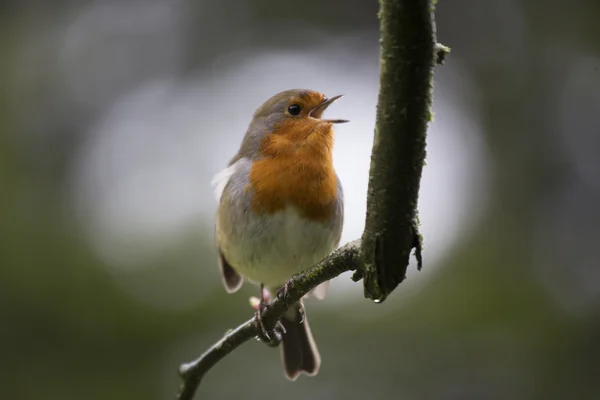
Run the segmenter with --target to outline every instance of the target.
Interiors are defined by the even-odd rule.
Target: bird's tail
[[[317,375],[321,362],[320,354],[315,344],[301,301],[287,311],[281,321],[285,330],[282,341],[281,350],[282,360],[285,371],[286,377],[292,381],[296,380],[299,375],[303,373],[309,376]]]

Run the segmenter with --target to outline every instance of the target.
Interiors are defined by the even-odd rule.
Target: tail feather
[[[288,311],[281,321],[285,330],[283,337],[281,349],[282,359],[287,379],[294,381],[303,373],[309,376],[317,375],[321,361],[320,355],[315,343],[305,314],[303,316],[299,309],[301,304],[299,304]]]

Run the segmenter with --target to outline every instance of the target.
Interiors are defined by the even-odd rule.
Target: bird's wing
[[[222,170],[215,174],[211,182],[211,186],[213,186],[217,200],[219,201],[225,188],[231,177],[235,172],[237,164],[237,162]]]
[[[223,254],[219,249],[219,255],[218,262],[222,280],[225,288],[228,293],[233,293],[240,289],[243,283],[243,279],[232,266],[228,263]]]

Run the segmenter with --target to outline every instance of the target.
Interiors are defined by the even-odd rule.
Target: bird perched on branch
[[[215,177],[219,199],[215,230],[221,276],[226,290],[230,293],[237,291],[245,278],[261,285],[260,301],[257,307],[257,320],[265,338],[270,339],[270,333],[266,332],[260,316],[267,303],[269,295],[273,296],[292,276],[313,266],[330,254],[339,245],[343,223],[343,195],[341,183],[333,167],[332,152],[334,137],[333,125],[347,120],[323,119],[322,115],[326,108],[342,96],[327,98],[322,94],[311,90],[295,89],[278,93],[265,102],[255,113],[237,153],[226,168]],[[321,361],[301,301],[288,310],[281,321],[282,359],[286,376],[293,381],[302,373],[312,376],[317,374]],[[324,298],[328,282],[313,290],[314,297]]]

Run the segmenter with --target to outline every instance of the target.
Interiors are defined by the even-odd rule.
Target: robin
[[[227,292],[232,293],[240,289],[244,278],[260,285],[260,300],[256,307],[259,322],[264,336],[269,337],[259,316],[269,300],[292,276],[315,265],[339,246],[343,225],[343,195],[341,183],[334,169],[332,155],[334,136],[333,125],[347,120],[323,119],[322,115],[326,108],[342,96],[326,97],[322,94],[311,90],[295,89],[281,92],[270,98],[255,112],[237,154],[231,160],[228,167],[215,176],[219,201],[215,231],[221,277]],[[321,360],[306,317],[301,300],[286,312],[281,321],[282,361],[287,378],[293,381],[302,373],[314,377],[318,372]],[[321,299],[326,295],[328,282],[313,290],[314,297]]]

